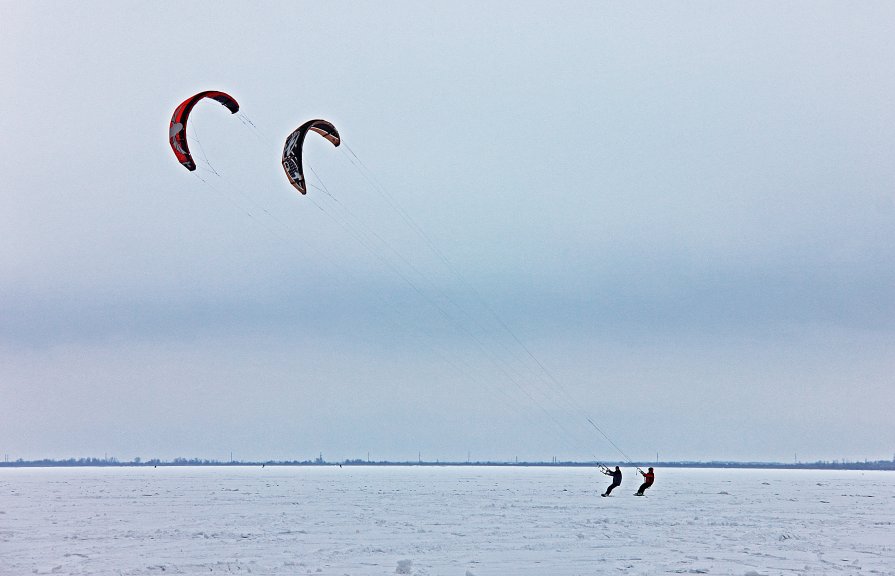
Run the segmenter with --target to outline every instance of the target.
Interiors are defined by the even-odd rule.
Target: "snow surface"
[[[372,575],[395,574],[476,576],[622,574],[732,574],[742,576],[789,574],[895,574],[895,474],[885,472],[658,469],[656,483],[644,499],[632,496],[639,483],[628,468],[622,486],[606,499],[599,495],[611,480],[592,468],[496,467],[266,467],[213,467],[0,469],[0,575],[13,576],[36,574],[144,575],[179,574]]]

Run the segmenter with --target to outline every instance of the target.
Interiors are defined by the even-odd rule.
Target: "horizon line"
[[[381,460],[347,459],[327,462],[322,455],[315,459],[301,460],[222,460],[178,457],[170,460],[135,458],[129,461],[122,461],[115,457],[97,458],[93,457],[27,460],[21,459],[0,461],[0,467],[8,468],[25,467],[173,467],[193,466],[224,467],[241,466],[245,467],[288,466],[367,466],[490,467],[590,467],[613,466],[640,468],[649,466],[671,468],[749,468],[782,469],[849,469],[872,470],[895,470],[895,460],[819,460],[812,462],[792,462],[741,460],[608,461],[586,460],[560,460],[555,458],[551,461],[487,460],[406,460]]]

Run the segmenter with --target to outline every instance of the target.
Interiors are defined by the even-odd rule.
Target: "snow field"
[[[884,472],[681,469],[657,469],[657,480],[644,499],[632,496],[640,482],[629,467],[623,482],[607,499],[599,495],[612,480],[590,468],[513,467],[264,467],[56,468],[0,470],[0,576],[39,574],[105,575],[242,574],[359,576],[393,574],[463,576],[644,574],[731,574],[739,576],[805,574],[895,574],[895,475]]]

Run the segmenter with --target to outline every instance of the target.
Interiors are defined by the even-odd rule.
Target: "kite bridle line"
[[[408,226],[420,236],[425,244],[457,279],[475,296],[483,307],[506,334],[508,334],[524,353],[539,369],[542,383],[546,384],[547,389],[551,390],[554,404],[569,415],[580,414],[580,411],[570,408],[578,405],[563,385],[486,301],[478,291],[466,279],[435,244],[430,237],[411,217],[392,196],[387,189],[378,183],[367,166],[350,146],[343,142],[346,157],[358,170],[367,182],[382,195],[393,209],[398,213]],[[586,421],[617,451],[624,457],[626,462],[633,465],[632,461],[602,429],[596,425],[592,419],[585,414]],[[563,407],[557,400],[556,396],[563,397],[567,404]]]

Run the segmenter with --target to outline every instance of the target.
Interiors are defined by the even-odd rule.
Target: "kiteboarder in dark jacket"
[[[644,476],[644,483],[640,487],[635,495],[642,496],[644,495],[644,491],[652,485],[654,481],[654,474],[653,469],[651,466],[646,473],[638,469],[640,473]]]
[[[604,467],[602,470],[603,473],[607,475],[612,476],[613,480],[611,484],[602,495],[604,497],[608,496],[614,488],[620,486],[622,479],[622,473],[619,467],[617,465],[614,471],[608,470],[610,469]]]

